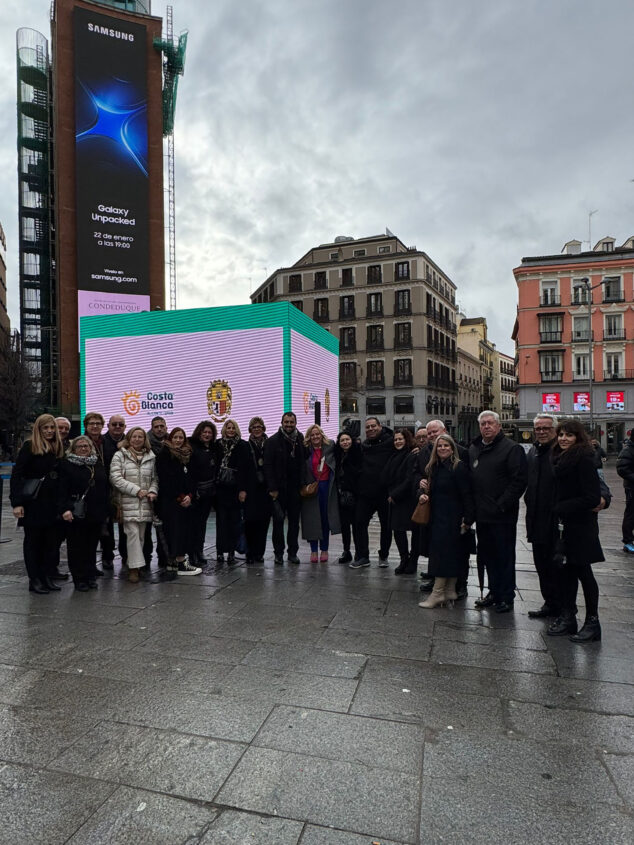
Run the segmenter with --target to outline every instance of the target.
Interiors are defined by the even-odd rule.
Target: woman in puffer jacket
[[[145,524],[152,521],[152,505],[158,493],[158,482],[155,461],[155,456],[146,433],[142,427],[133,427],[122,440],[117,451],[113,457],[110,470],[110,481],[117,494],[128,547],[129,581],[137,584],[139,580],[139,569],[145,565],[143,550],[143,541],[145,534]]]

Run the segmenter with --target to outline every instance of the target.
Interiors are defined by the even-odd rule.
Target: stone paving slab
[[[344,712],[348,710],[359,683],[355,678],[339,677],[331,677],[294,671],[272,670],[268,667],[259,668],[248,665],[235,666],[217,686],[223,694],[242,699],[263,701],[272,704],[288,704]]]
[[[201,839],[196,841],[196,845],[257,845],[262,842],[268,845],[298,845],[304,824],[297,821],[242,812],[229,809],[224,809],[214,821],[210,823]],[[305,837],[300,841],[306,842]]]

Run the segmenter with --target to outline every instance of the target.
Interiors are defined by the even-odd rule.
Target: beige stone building
[[[483,378],[483,363],[479,357],[468,352],[458,345],[458,419],[456,436],[460,441],[470,442],[479,432],[477,417],[481,409]]]
[[[495,351],[495,345],[488,340],[486,317],[469,318],[459,315],[457,342],[459,348],[478,358],[482,365],[482,387],[480,405],[483,409],[498,410],[493,407],[495,399],[494,392],[494,363],[493,358]]]
[[[498,391],[500,399],[500,407],[498,411],[503,422],[512,421],[516,416],[517,407],[516,400],[516,391],[517,385],[515,359],[501,352],[496,352],[496,371],[494,376],[495,380],[499,386]]]
[[[449,429],[456,429],[458,400],[455,285],[427,254],[405,244],[389,231],[384,235],[356,239],[341,236],[311,249],[291,266],[277,270],[250,296],[253,303],[288,300],[340,339],[340,419],[362,419],[368,415],[376,415],[389,426],[410,426],[431,416],[442,418]]]

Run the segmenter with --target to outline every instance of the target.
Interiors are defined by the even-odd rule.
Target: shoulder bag
[[[21,497],[24,502],[34,501],[37,498],[46,476],[39,478],[28,478],[24,479],[21,493]]]
[[[418,503],[410,518],[413,523],[420,525],[425,525],[429,523],[430,519],[430,501],[429,499],[424,503]]]
[[[317,480],[305,485],[300,488],[300,495],[304,498],[312,498],[317,494],[319,483]],[[322,457],[318,467],[318,475],[321,475],[325,461],[325,457]]]

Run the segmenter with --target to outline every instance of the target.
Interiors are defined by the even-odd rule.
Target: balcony
[[[620,303],[625,301],[623,293],[620,291],[613,292],[608,292],[604,293],[603,300],[603,304],[610,303]]]
[[[377,379],[372,379],[368,377],[366,381],[366,388],[377,389],[379,388],[384,389],[385,387],[385,378]]]
[[[341,283],[340,287],[352,287],[354,286],[354,282],[352,277],[342,277]]]
[[[579,343],[583,342],[587,343],[591,340],[591,336],[594,341],[594,332],[590,332],[587,330],[577,330],[573,331],[571,341],[573,343]]]
[[[395,337],[394,344],[394,349],[413,349],[413,342],[411,337],[407,338],[401,338]]]
[[[540,332],[540,343],[562,343],[562,331],[560,330],[558,331]]]
[[[547,372],[541,372],[541,382],[561,382],[563,375],[563,371],[551,371]]]
[[[394,374],[394,386],[397,387],[413,386],[413,376],[410,372],[410,374]]]
[[[366,351],[380,351],[384,350],[384,342],[383,337],[379,339],[368,339],[366,345]]]
[[[354,342],[349,342],[345,344],[340,344],[340,354],[349,354],[357,352],[356,341]]]
[[[581,373],[573,372],[572,376],[574,381],[578,381],[587,382],[590,377],[588,373]],[[594,371],[592,377],[594,381],[595,376]]]
[[[542,292],[540,300],[540,306],[561,306],[561,297],[552,293],[548,292]]]
[[[604,331],[603,336],[603,341],[622,341],[626,339],[625,329],[617,329],[619,330]]]
[[[355,308],[344,308],[340,307],[339,312],[339,321],[346,320],[355,320]]]
[[[313,312],[313,321],[320,323],[324,323],[329,322],[329,316],[328,312]]]
[[[366,310],[366,316],[370,318],[383,317],[383,310],[382,306],[379,308],[368,306]]]
[[[411,303],[403,304],[399,305],[398,303],[395,303],[394,310],[394,316],[403,316],[412,314],[412,308]]]
[[[340,386],[341,390],[357,390],[357,380],[356,376],[350,376],[342,377],[340,381]]]
[[[630,369],[625,370],[607,370],[603,372],[603,381],[613,381],[634,380],[634,370]]]

